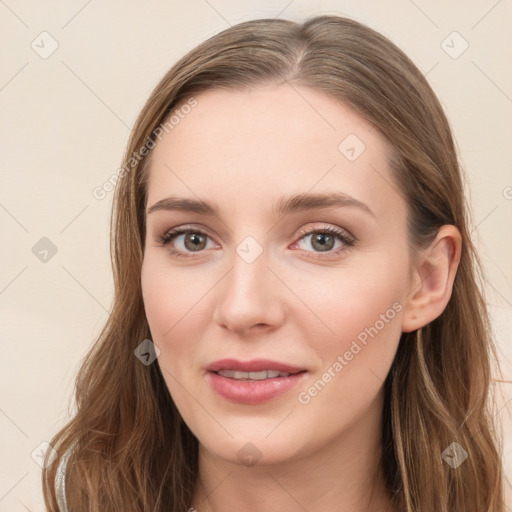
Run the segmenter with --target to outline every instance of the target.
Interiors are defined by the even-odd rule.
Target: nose
[[[218,292],[214,318],[217,325],[241,336],[249,336],[252,332],[260,333],[266,330],[272,330],[280,326],[284,319],[285,313],[283,284],[268,266],[269,263],[264,252],[254,261],[249,263],[236,254],[232,268],[216,288]]]

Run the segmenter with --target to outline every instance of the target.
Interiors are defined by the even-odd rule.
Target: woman
[[[58,499],[71,511],[298,510],[445,512],[503,512],[500,442],[493,425],[490,391],[493,363],[498,368],[486,309],[479,287],[479,264],[469,234],[467,205],[450,127],[435,95],[415,65],[389,39],[354,21],[336,16],[318,16],[300,24],[274,18],[241,23],[207,40],[180,60],[159,83],[137,119],[118,179],[111,222],[115,298],[112,313],[77,377],[77,414],[51,441],[59,456],[42,474],[47,509],[58,510]],[[57,469],[65,478],[65,489],[54,487]]]

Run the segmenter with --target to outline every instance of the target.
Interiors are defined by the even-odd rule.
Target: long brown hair
[[[492,371],[500,372],[483,292],[482,269],[470,237],[469,209],[451,130],[440,103],[421,72],[401,50],[379,33],[355,21],[337,16],[318,16],[301,23],[278,19],[261,19],[238,24],[208,39],[179,60],[157,85],[137,119],[117,179],[111,222],[111,251],[115,291],[112,312],[77,374],[75,396],[77,413],[50,442],[59,455],[43,472],[44,498],[49,511],[58,511],[54,479],[63,454],[67,451],[66,496],[70,512],[162,511],[183,512],[189,508],[198,472],[198,441],[183,421],[168,392],[158,364],[144,365],[133,354],[137,346],[151,335],[144,312],[140,281],[145,235],[146,183],[150,151],[163,127],[168,131],[171,114],[200,92],[212,88],[247,90],[269,82],[306,85],[342,102],[370,122],[387,138],[393,149],[393,176],[408,205],[409,240],[413,251],[429,243],[443,224],[456,225],[462,236],[462,254],[450,301],[441,316],[418,331],[402,334],[397,353],[386,380],[382,430],[383,472],[397,511],[414,512],[504,512],[501,447],[493,416]],[[469,456],[458,468],[452,468],[440,455],[455,441]]]

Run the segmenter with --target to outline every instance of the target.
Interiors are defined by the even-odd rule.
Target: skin
[[[418,329],[440,315],[448,302],[460,255],[460,234],[454,226],[443,226],[433,244],[413,264],[408,246],[406,204],[389,172],[387,141],[378,130],[342,104],[311,88],[285,85],[261,86],[251,92],[209,90],[197,96],[198,105],[157,144],[151,156],[147,207],[169,196],[215,201],[221,211],[221,219],[189,212],[155,211],[147,215],[147,232],[141,278],[145,308],[153,339],[160,351],[157,361],[175,404],[200,444],[199,481],[192,505],[200,512],[233,510],[260,511],[334,510],[344,512],[391,509],[379,467],[383,385],[397,349],[401,333]],[[206,383],[205,366],[226,356],[245,361],[260,357],[290,363],[308,370],[300,386],[261,405],[233,404],[220,396]],[[352,205],[295,212],[284,218],[274,218],[272,207],[284,195],[341,191],[365,203],[372,213]],[[344,354],[364,329],[374,325],[395,303],[400,309],[334,377],[306,405],[298,400],[299,393],[309,389]],[[301,229],[321,231],[326,225],[343,229],[358,240],[349,248],[336,238],[325,253]],[[182,235],[163,247],[157,240],[169,229],[190,224],[207,232],[208,237],[195,253],[189,235]],[[337,147],[351,133],[365,144],[365,151],[354,161],[349,161]],[[251,235],[264,251],[250,264],[237,254],[236,247]],[[249,466],[237,456],[249,441],[258,449],[257,464]],[[192,256],[183,259],[168,252],[173,248]]]

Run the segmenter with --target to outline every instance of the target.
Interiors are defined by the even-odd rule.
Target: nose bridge
[[[245,331],[255,325],[262,324],[276,326],[282,319],[283,305],[279,297],[279,290],[278,281],[272,272],[268,268],[271,264],[268,257],[268,253],[253,237],[247,237],[236,247],[236,252],[233,256],[231,269],[225,277],[221,286],[216,309],[216,320],[218,324],[223,325],[234,331]]]

